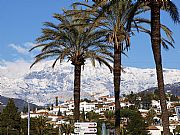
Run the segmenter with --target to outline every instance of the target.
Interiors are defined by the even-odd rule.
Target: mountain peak
[[[54,102],[56,96],[60,96],[59,100],[63,101],[69,99],[73,97],[73,86],[74,72],[73,74],[74,69],[73,65],[69,62],[62,62],[61,64],[57,64],[54,69],[51,68],[53,61],[45,61],[47,62],[42,62],[34,66],[31,70],[29,69],[30,63],[20,63],[4,67],[0,69],[0,95],[8,97],[18,98],[40,105],[48,104]],[[86,61],[86,65],[84,67],[82,71],[81,84],[81,98],[88,98],[92,99],[100,96],[107,95],[113,95],[113,75],[106,66],[99,66],[98,62],[94,68],[89,61]],[[147,89],[152,87],[156,87],[157,83],[156,82],[156,74],[155,69],[145,69],[130,67],[125,67],[124,70],[125,72],[122,73],[121,88],[121,94],[127,94],[131,91],[135,92],[139,92]],[[180,70],[172,69],[164,69],[164,76],[165,84],[171,84],[180,82]]]

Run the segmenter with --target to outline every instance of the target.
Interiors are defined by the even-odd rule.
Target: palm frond
[[[131,31],[131,27],[133,20],[134,17],[136,12],[137,11],[139,6],[140,6],[141,3],[137,2],[133,5],[133,8],[131,8],[128,16],[127,26],[126,27],[127,31],[131,32],[129,31]]]
[[[93,23],[93,22],[89,23],[92,25],[88,25],[85,23],[87,20],[90,12],[84,13],[80,16],[79,11],[73,10],[75,11],[64,11],[64,14],[54,14],[54,18],[58,20],[59,20],[59,24],[55,24],[50,22],[46,22],[44,25],[46,27],[42,29],[42,35],[36,39],[38,45],[32,48],[31,50],[35,49],[36,48],[41,48],[41,52],[35,57],[35,61],[32,66],[38,62],[44,59],[52,57],[56,58],[52,66],[53,67],[54,67],[59,59],[61,63],[64,59],[71,60],[74,65],[76,61],[81,60],[83,65],[84,60],[88,58],[92,59],[97,60],[102,64],[104,63],[106,65],[110,67],[107,62],[113,61],[113,55],[111,52],[113,48],[113,47],[109,45],[105,45],[107,44],[106,40],[107,30],[102,29],[98,29],[99,24],[100,25],[104,25],[102,21],[102,23],[98,24],[98,22],[96,27],[92,27]],[[74,13],[78,13],[74,16],[70,16],[70,14],[74,12]],[[92,64],[95,65],[95,63]],[[67,17],[66,15],[67,12]]]
[[[58,56],[53,63],[52,68],[54,68],[57,62],[61,57],[62,56]]]
[[[88,5],[90,4],[79,2],[75,2],[71,5],[74,6],[84,6],[89,8],[93,8],[93,6]]]
[[[44,25],[46,27],[52,27],[50,28],[58,29],[58,25],[57,27],[54,23],[49,22],[45,22]]]
[[[165,49],[169,49],[169,46],[173,47],[174,49],[174,47],[173,43],[163,38],[161,38],[161,43],[163,44],[163,48],[165,45]]]
[[[47,59],[48,58],[56,56],[54,54],[52,55],[44,55],[40,57],[37,57],[33,63],[31,64],[30,68],[31,68],[36,64],[42,61],[43,60]]]
[[[50,51],[46,51],[39,54],[35,56],[36,59],[40,58],[47,55],[47,56],[50,55],[54,55],[61,54],[61,51],[59,50],[48,50]]]
[[[172,31],[166,26],[162,24],[160,26],[162,30],[163,30],[170,42],[174,43],[174,40],[172,36]],[[135,24],[143,24],[143,23],[151,25],[151,21],[148,19],[140,18],[136,18],[133,20],[137,23]],[[136,25],[135,28],[138,28],[138,25]]]
[[[169,13],[171,17],[175,24],[176,23],[180,23],[180,18],[178,10],[175,4],[170,0],[168,0],[166,5],[168,5],[163,9],[165,10]]]
[[[38,48],[45,46],[47,45],[45,44],[37,44],[28,51],[30,52],[35,49]]]
[[[68,25],[69,23],[68,19],[63,15],[55,13],[53,16],[54,18],[58,20],[63,24],[64,24]]]

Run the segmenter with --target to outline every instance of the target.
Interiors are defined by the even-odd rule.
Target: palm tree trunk
[[[166,101],[164,88],[163,71],[162,65],[161,50],[161,42],[160,37],[161,39],[160,28],[160,7],[158,1],[154,0],[151,5],[151,39],[153,53],[156,66],[157,79],[158,85],[158,89],[160,98],[160,102],[162,113],[162,122],[164,135],[170,135],[169,124],[169,120],[167,106]]]
[[[80,90],[81,76],[81,65],[75,65],[74,72],[74,119],[76,123],[79,119],[80,115],[80,108],[79,110],[80,106]]]
[[[114,77],[114,87],[115,103],[115,133],[116,135],[120,135],[120,103],[119,98],[120,92],[120,88],[121,72],[121,48],[120,43],[119,45],[116,39],[114,46],[114,67],[113,71]]]

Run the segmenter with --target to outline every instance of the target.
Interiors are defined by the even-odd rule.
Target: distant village
[[[147,100],[148,96],[144,97],[145,101],[144,103],[142,97],[132,93],[128,96],[120,98],[120,105],[122,109],[125,108],[137,108],[143,118],[147,119],[146,118],[151,116],[151,120],[148,119],[148,122],[152,121],[150,125],[146,129],[153,135],[161,135],[161,134],[163,130],[161,119],[161,111],[160,102],[157,98],[157,100],[149,98],[151,100]],[[56,102],[50,106],[45,108],[46,109],[35,109],[34,111],[30,111],[30,116],[31,118],[36,117],[38,117],[37,118],[42,116],[48,118],[48,123],[54,125],[52,126],[57,127],[60,125],[65,123],[68,124],[69,122],[66,118],[66,116],[73,116],[74,102],[73,100],[64,101],[64,102],[59,104],[58,97],[57,97],[55,98]],[[89,112],[93,112],[99,115],[101,117],[98,119],[106,119],[105,112],[109,111],[114,112],[115,110],[115,98],[112,96],[102,96],[95,100],[82,99],[80,103],[80,110],[82,115],[84,113],[85,120],[87,118],[86,114]],[[167,99],[167,107],[169,111],[170,130],[173,134],[177,126],[180,125],[180,122],[178,118],[178,112],[177,107],[180,106],[179,99],[179,97],[176,97],[172,95],[170,95]],[[21,112],[21,118],[24,118],[23,119],[28,117],[28,113],[26,112]],[[122,126],[127,124],[127,119],[125,118],[121,118],[121,122]]]

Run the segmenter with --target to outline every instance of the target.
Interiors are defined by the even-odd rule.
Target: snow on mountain
[[[73,98],[73,83],[74,75],[73,73],[74,69],[70,62],[64,62],[60,64],[57,64],[53,70],[51,67],[53,61],[48,61],[40,63],[36,65],[31,69],[29,69],[30,64],[23,61],[18,61],[14,63],[10,62],[5,65],[0,64],[0,95],[8,97],[19,98],[36,104],[41,105],[49,104],[55,101],[55,97],[58,96],[61,101],[63,101],[68,99]],[[81,97],[83,98],[87,97],[88,98],[96,98],[100,96],[105,95],[113,94],[113,76],[110,72],[108,68],[104,66],[99,67],[98,62],[96,67],[93,67],[90,62],[86,62],[86,64],[82,72],[81,85],[82,85],[81,90]],[[121,90],[121,94],[126,94],[131,91],[135,92],[139,92],[152,87],[156,87],[156,77],[154,69],[144,69],[129,67],[124,68],[125,73],[122,73]],[[172,84],[180,81],[180,70],[172,69],[164,69],[165,84]]]

